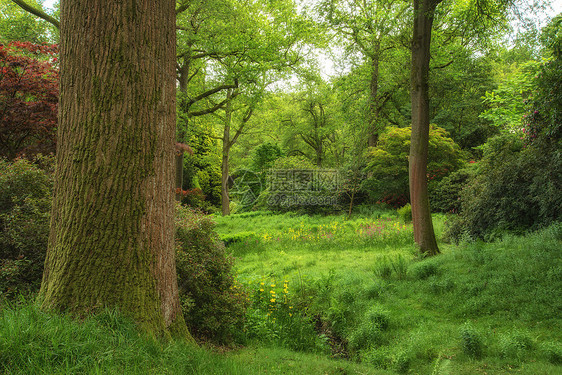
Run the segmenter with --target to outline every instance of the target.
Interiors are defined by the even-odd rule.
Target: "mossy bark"
[[[429,203],[427,180],[427,171],[429,136],[429,106],[428,83],[431,35],[434,12],[440,0],[414,0],[414,25],[412,45],[412,64],[411,87],[412,117],[412,126],[409,165],[410,198],[411,202],[415,241],[419,246],[421,252],[431,256],[439,253],[433,227]]]
[[[117,307],[135,320],[144,331],[157,337],[170,336],[172,332],[190,338],[180,310],[175,265],[174,226],[175,78],[175,2],[171,0],[76,1],[62,0],[61,5],[61,70],[56,180],[49,242],[41,291],[43,307],[85,315],[104,307]]]

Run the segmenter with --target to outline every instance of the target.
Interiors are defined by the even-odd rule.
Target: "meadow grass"
[[[476,373],[501,374],[513,371],[525,374],[562,374],[562,277],[562,263],[561,252],[562,228],[559,224],[524,237],[507,237],[494,243],[467,243],[457,246],[440,243],[442,255],[427,259],[420,257],[412,243],[411,227],[398,222],[391,212],[377,217],[357,216],[349,220],[336,216],[327,217],[260,214],[217,219],[217,229],[221,236],[234,236],[237,230],[245,234],[229,244],[229,249],[237,259],[238,280],[251,291],[252,300],[258,300],[261,294],[274,293],[278,298],[275,304],[253,306],[257,310],[283,321],[279,295],[316,326],[316,331],[337,340],[343,355],[371,366],[399,373],[426,374],[472,374]],[[262,335],[278,335],[285,322],[276,330],[272,322]],[[435,216],[436,232],[441,233],[445,216]],[[277,345],[292,347],[289,338],[277,340]],[[287,285],[287,293],[280,289],[281,282]]]
[[[343,216],[301,216],[292,214],[250,213],[217,219],[217,231],[228,244],[228,249],[236,258],[237,286],[247,291],[250,304],[245,330],[241,335],[243,347],[221,352],[177,342],[164,343],[139,335],[134,324],[115,311],[108,311],[79,322],[65,315],[42,312],[34,302],[0,306],[0,373],[13,374],[380,374],[562,374],[562,225],[558,224],[523,237],[508,236],[494,243],[465,243],[458,246],[440,243],[442,255],[425,259],[418,254],[412,242],[412,225],[401,223],[394,212],[375,212],[347,219]],[[433,223],[439,236],[446,216],[436,216]]]

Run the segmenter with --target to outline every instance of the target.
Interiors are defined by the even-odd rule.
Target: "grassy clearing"
[[[507,237],[493,244],[475,243],[456,246],[441,244],[442,255],[429,259],[419,259],[411,242],[411,227],[398,223],[391,214],[346,220],[342,217],[302,217],[289,215],[251,214],[218,219],[217,229],[222,236],[233,239],[228,247],[237,258],[238,279],[250,290],[253,303],[251,313],[259,317],[249,321],[249,331],[257,342],[303,350],[320,351],[321,344],[306,339],[306,330],[295,331],[294,325],[303,326],[307,322],[323,335],[326,352],[360,361],[373,367],[401,373],[424,374],[499,374],[515,372],[526,374],[562,374],[562,289],[561,226],[557,225],[525,237]],[[442,229],[444,216],[436,217],[437,232]],[[301,319],[296,325],[294,315],[289,318],[286,314],[300,314]],[[287,337],[282,334],[287,330],[293,332]],[[373,235],[363,235],[365,228]]]

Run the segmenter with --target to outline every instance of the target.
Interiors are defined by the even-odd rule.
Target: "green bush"
[[[412,214],[411,205],[408,203],[402,207],[397,210],[400,219],[403,223],[408,224],[412,222]]]
[[[203,340],[210,340],[216,343],[225,344],[234,341],[236,334],[242,331],[246,308],[247,294],[235,280],[233,269],[233,258],[226,253],[222,242],[214,230],[215,224],[211,218],[191,209],[178,205],[176,212],[176,261],[180,299],[185,320],[192,334]]]
[[[349,344],[349,348],[354,351],[358,351],[382,345],[386,340],[384,334],[384,332],[388,330],[390,323],[389,313],[381,308],[380,306],[375,305],[368,309],[363,315],[358,325],[351,333],[348,338]]]
[[[399,206],[404,205],[408,201],[400,198],[409,197],[408,168],[408,160],[410,145],[411,127],[404,128],[390,127],[380,136],[377,146],[370,149],[367,155],[367,166],[366,171],[369,176],[363,183],[362,189],[368,192],[374,200]],[[428,180],[430,187],[448,174],[460,168],[464,162],[464,157],[458,145],[450,138],[445,130],[432,124],[430,131],[429,147]]]
[[[541,36],[544,46],[545,58],[533,82],[533,95],[529,98],[527,114],[522,118],[522,132],[518,134],[514,132],[507,133],[489,140],[483,149],[484,154],[479,166],[477,176],[470,179],[467,188],[463,190],[460,217],[452,221],[448,232],[450,237],[458,241],[463,238],[492,240],[508,232],[519,233],[547,226],[562,219],[562,125],[562,97],[560,88],[562,84],[562,36],[559,31],[562,23],[562,16],[558,15],[544,28]]]
[[[461,210],[461,193],[463,189],[467,184],[471,177],[475,176],[475,168],[476,164],[470,164],[470,166],[451,173],[450,175],[445,176],[442,180],[435,184],[429,197],[430,199],[430,205],[432,212],[457,213]]]
[[[520,138],[512,134],[508,134],[491,139],[484,150],[484,156],[479,166],[477,175],[469,180],[468,184],[461,194],[461,211],[458,217],[450,220],[446,235],[456,241],[463,239],[477,239],[492,240],[510,232],[521,233],[525,231],[547,226],[554,222],[562,220],[562,184],[562,155],[555,145],[546,140],[538,140],[525,148]]]
[[[236,232],[238,233],[227,234],[220,239],[224,242],[225,246],[228,246],[235,243],[253,241],[257,241],[258,237],[255,232]]]
[[[19,294],[29,294],[37,291],[40,286],[48,239],[52,188],[53,184],[52,175],[26,160],[22,159],[11,162],[0,159],[0,296],[11,298]],[[46,166],[52,165],[52,158],[42,158],[37,161]]]

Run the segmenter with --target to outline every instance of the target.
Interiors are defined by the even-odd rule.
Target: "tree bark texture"
[[[155,336],[177,335],[190,338],[180,310],[175,263],[174,226],[175,78],[175,2],[171,0],[74,1],[61,0],[61,74],[56,181],[49,242],[41,291],[44,308],[68,311],[82,316],[102,308],[115,307],[135,320],[141,329]]]
[[[421,252],[430,255],[439,253],[432,224],[427,185],[427,170],[429,131],[429,107],[428,82],[431,34],[434,12],[440,0],[414,0],[414,27],[412,45],[412,67],[411,84],[412,124],[411,143],[409,164],[410,199],[411,203],[415,242],[419,245]]]
[[[222,147],[221,180],[221,205],[222,215],[226,216],[230,215],[230,204],[228,183],[229,175],[229,154],[231,146],[230,131],[232,119],[232,104],[230,100],[226,104],[225,109],[224,128],[223,132]],[[230,99],[230,89],[227,94],[227,98]]]

